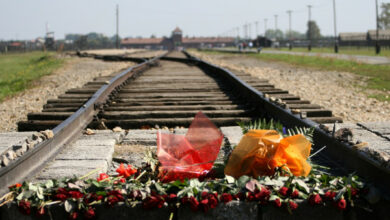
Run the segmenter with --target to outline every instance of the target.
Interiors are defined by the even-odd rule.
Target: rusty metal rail
[[[137,76],[141,72],[156,64],[158,61],[164,55],[154,58],[132,67],[122,72],[110,80],[108,84],[102,86],[81,108],[60,124],[53,129],[54,137],[39,144],[33,149],[28,151],[22,156],[7,166],[0,169],[0,194],[5,193],[10,185],[32,176],[42,169],[45,164],[49,161],[64,147],[81,135],[83,129],[92,121],[94,116],[100,111],[100,107],[107,101],[111,93],[117,89],[126,81]]]

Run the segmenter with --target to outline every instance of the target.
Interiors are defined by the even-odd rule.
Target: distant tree
[[[306,33],[307,39],[311,39],[315,41],[321,37],[320,29],[319,28],[315,21],[309,21],[308,24],[308,29]]]
[[[114,35],[111,37],[110,36],[110,41],[115,42],[116,42],[116,37],[117,35],[116,34]],[[122,39],[119,35],[119,40],[121,40]],[[133,38],[131,37],[126,37],[129,38]]]
[[[66,34],[65,36],[65,40],[70,40],[74,42],[75,41],[83,35],[79,34]]]
[[[282,31],[279,29],[275,30],[271,29],[268,29],[265,34],[265,38],[266,37],[270,39],[283,39],[284,35]]]
[[[94,32],[90,32],[92,33],[88,33],[87,36],[89,40],[96,40],[102,37],[104,35]]]
[[[381,29],[390,29],[390,3],[382,3],[381,8],[381,14],[379,16],[379,25]]]
[[[291,39],[305,39],[306,37],[307,36],[303,33],[296,31],[292,30],[290,34],[290,31],[286,31],[284,35],[285,35],[285,39],[290,39],[291,36]]]
[[[78,49],[82,50],[87,48],[87,35],[79,35],[79,36],[74,42],[75,47]]]
[[[157,37],[153,34],[149,37],[151,38],[155,38]]]

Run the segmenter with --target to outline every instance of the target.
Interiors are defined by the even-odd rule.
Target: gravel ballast
[[[51,75],[42,77],[39,81],[35,83],[34,87],[26,90],[13,97],[6,100],[0,103],[0,113],[2,117],[0,119],[0,132],[11,131],[17,131],[17,121],[27,120],[27,114],[30,112],[40,112],[48,99],[53,99],[62,94],[69,89],[83,86],[86,83],[93,80],[93,78],[100,76],[106,76],[115,73],[135,64],[131,62],[106,62],[89,58],[67,58],[62,68],[56,70]]]
[[[351,73],[331,71],[324,71],[307,68],[298,67],[287,64],[265,61],[243,55],[219,54],[207,54],[191,51],[194,55],[212,63],[231,70],[234,72],[244,72],[263,79],[268,79],[270,83],[275,85],[275,87],[287,90],[292,94],[296,95],[315,104],[319,104],[325,108],[332,110],[335,116],[342,117],[345,122],[367,122],[390,121],[390,103],[386,101],[382,102],[375,99],[367,97],[366,93],[363,93],[358,85],[364,85],[365,78]]]

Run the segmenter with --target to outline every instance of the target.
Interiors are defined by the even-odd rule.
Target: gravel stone
[[[16,153],[14,151],[10,150],[6,153],[7,158],[10,160],[14,160],[16,157]]]
[[[390,121],[390,103],[386,101],[382,102],[372,98],[367,97],[368,90],[364,91],[358,86],[364,86],[367,78],[350,73],[345,72],[327,71],[317,70],[308,68],[298,67],[292,65],[275,62],[263,61],[256,58],[241,55],[225,54],[206,54],[198,52],[190,52],[196,56],[211,63],[230,69],[234,73],[244,72],[263,79],[268,79],[270,83],[281,89],[287,90],[292,94],[296,95],[315,104],[319,104],[325,108],[331,110],[335,116],[341,117],[346,122],[365,122]]]
[[[33,88],[26,90],[11,98],[0,103],[0,113],[2,116],[0,119],[0,132],[11,131],[17,131],[17,121],[27,120],[27,113],[32,112],[39,112],[42,110],[42,106],[46,103],[48,99],[54,99],[69,89],[83,86],[87,82],[92,81],[94,77],[111,75],[131,66],[135,64],[131,62],[107,62],[90,58],[67,58],[63,67],[55,71],[51,75],[42,77],[39,81],[35,83]]]
[[[4,166],[8,166],[8,165],[10,161],[7,157],[6,155],[2,155],[1,162],[2,160],[2,165]]]

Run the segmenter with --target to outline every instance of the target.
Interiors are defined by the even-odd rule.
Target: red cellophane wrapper
[[[167,134],[157,133],[157,155],[161,165],[159,170],[159,174],[161,181],[166,182],[177,180],[182,180],[186,179],[197,178],[208,173],[211,169],[218,155],[223,138],[222,134],[216,126],[200,111],[195,117],[188,130],[187,135]]]

